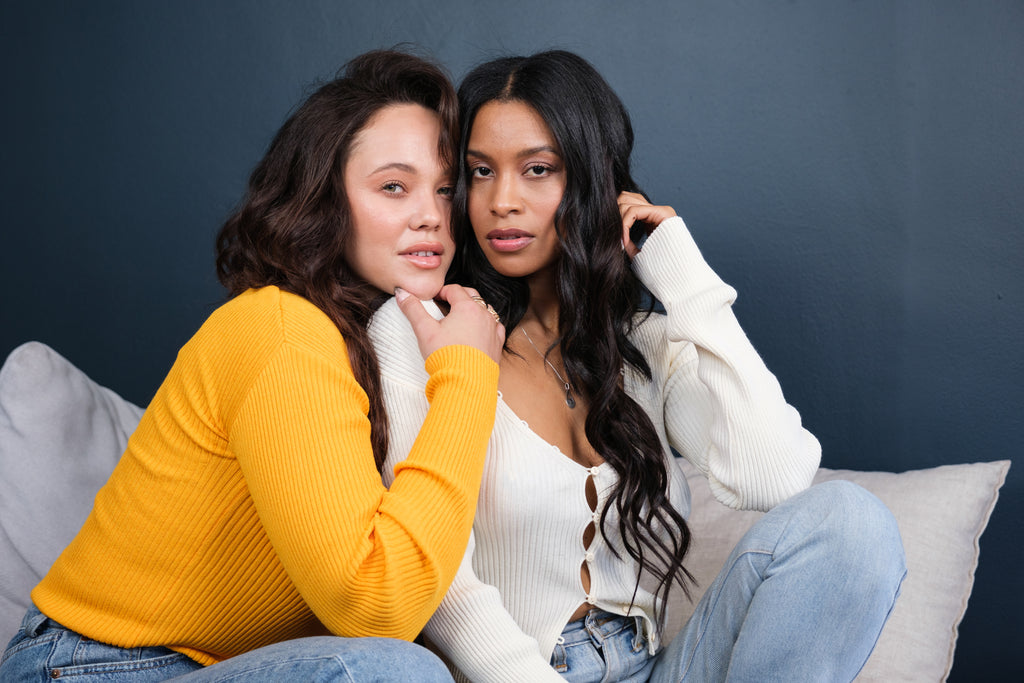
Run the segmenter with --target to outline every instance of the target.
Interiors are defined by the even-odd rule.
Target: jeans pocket
[[[31,635],[24,627],[19,630],[4,653],[0,666],[0,681],[40,680],[40,677],[55,679],[73,678],[78,683],[124,681],[135,683],[153,683],[189,673],[202,666],[184,655],[163,647],[122,648],[108,645],[86,638],[49,620],[36,636]]]
[[[123,648],[109,645],[68,632],[71,647],[67,649],[62,648],[61,656],[52,658],[49,663],[50,678],[74,678],[78,681],[89,681],[91,676],[104,680],[117,680],[111,676],[118,674],[133,674],[132,681],[162,680],[194,670],[199,665],[186,656],[164,647],[151,646],[147,647]],[[146,677],[145,672],[151,673],[153,677]]]
[[[53,641],[60,637],[60,633],[47,629],[36,635],[30,635],[26,630],[23,624],[9,642],[0,659],[0,665],[7,661],[10,657],[30,647],[43,646],[49,645]]]
[[[198,668],[197,664],[184,655],[171,651],[169,655],[165,649],[165,653],[158,656],[129,661],[93,662],[86,664],[52,667],[48,668],[49,677],[55,679],[68,678],[83,683],[91,681],[102,681],[106,682],[118,680],[117,675],[122,674],[134,683],[144,683],[162,681],[192,672]]]

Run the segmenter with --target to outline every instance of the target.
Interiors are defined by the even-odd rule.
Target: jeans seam
[[[120,672],[128,672],[152,670],[166,667],[178,663],[185,655],[173,651],[169,654],[143,660],[115,662],[104,662],[88,664],[73,664],[66,666],[46,666],[46,671],[58,671],[67,676],[85,675]]]
[[[885,618],[876,636],[871,649],[857,673],[858,676],[869,661],[880,638],[885,626],[888,622],[902,589],[902,584],[907,575],[908,571],[905,567],[904,570],[894,590],[891,604]]]
[[[693,664],[693,660],[703,639],[707,633],[707,628],[709,619],[700,625],[697,638],[695,639],[693,647],[689,652],[680,676],[680,682],[688,675]],[[748,555],[757,555],[768,556],[770,559],[773,555],[772,551],[748,549],[737,555],[725,576],[725,580],[731,575],[740,559]],[[719,600],[722,596],[723,591],[719,591],[715,598],[714,603],[710,605],[707,611],[710,614],[717,606]],[[758,570],[759,575],[762,572]]]

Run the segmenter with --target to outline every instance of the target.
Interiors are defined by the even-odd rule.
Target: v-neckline
[[[586,473],[595,475],[602,470],[608,465],[607,461],[603,461],[598,465],[589,467],[583,464],[578,462],[567,455],[557,446],[551,443],[535,432],[525,420],[521,419],[509,405],[504,400],[500,390],[498,393],[498,404],[499,410],[504,410],[510,418],[512,422],[542,444],[547,448],[557,453],[558,458],[568,463],[576,470],[581,470]]]

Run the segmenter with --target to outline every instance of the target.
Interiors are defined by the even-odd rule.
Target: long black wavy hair
[[[693,577],[682,564],[690,542],[690,530],[667,496],[669,477],[661,444],[650,417],[626,393],[619,379],[626,363],[650,380],[652,376],[648,363],[629,338],[641,311],[651,314],[651,301],[632,271],[621,243],[622,228],[616,199],[621,191],[641,191],[629,173],[634,134],[627,110],[609,85],[585,59],[566,51],[546,51],[526,57],[504,57],[474,68],[460,84],[460,174],[453,205],[453,224],[458,248],[451,279],[474,287],[498,310],[509,334],[519,324],[529,304],[529,290],[524,280],[502,276],[491,266],[477,242],[468,217],[468,172],[465,155],[475,115],[487,102],[521,101],[536,110],[551,130],[566,168],[566,188],[554,219],[561,250],[555,283],[559,302],[558,339],[569,382],[589,399],[591,407],[584,426],[588,441],[618,473],[618,483],[605,504],[599,527],[607,541],[606,514],[613,504],[619,516],[617,531],[629,555],[658,582],[654,593],[664,604],[673,583],[687,592]],[[663,625],[664,613],[658,609],[658,625]]]

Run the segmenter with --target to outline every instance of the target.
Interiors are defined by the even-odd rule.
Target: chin
[[[398,286],[421,300],[429,300],[435,298],[444,284],[443,279],[435,282],[413,282],[399,283]]]
[[[490,262],[495,271],[505,278],[516,279],[527,277],[532,275],[538,271],[538,268],[528,265],[519,265],[508,263],[498,263]]]

